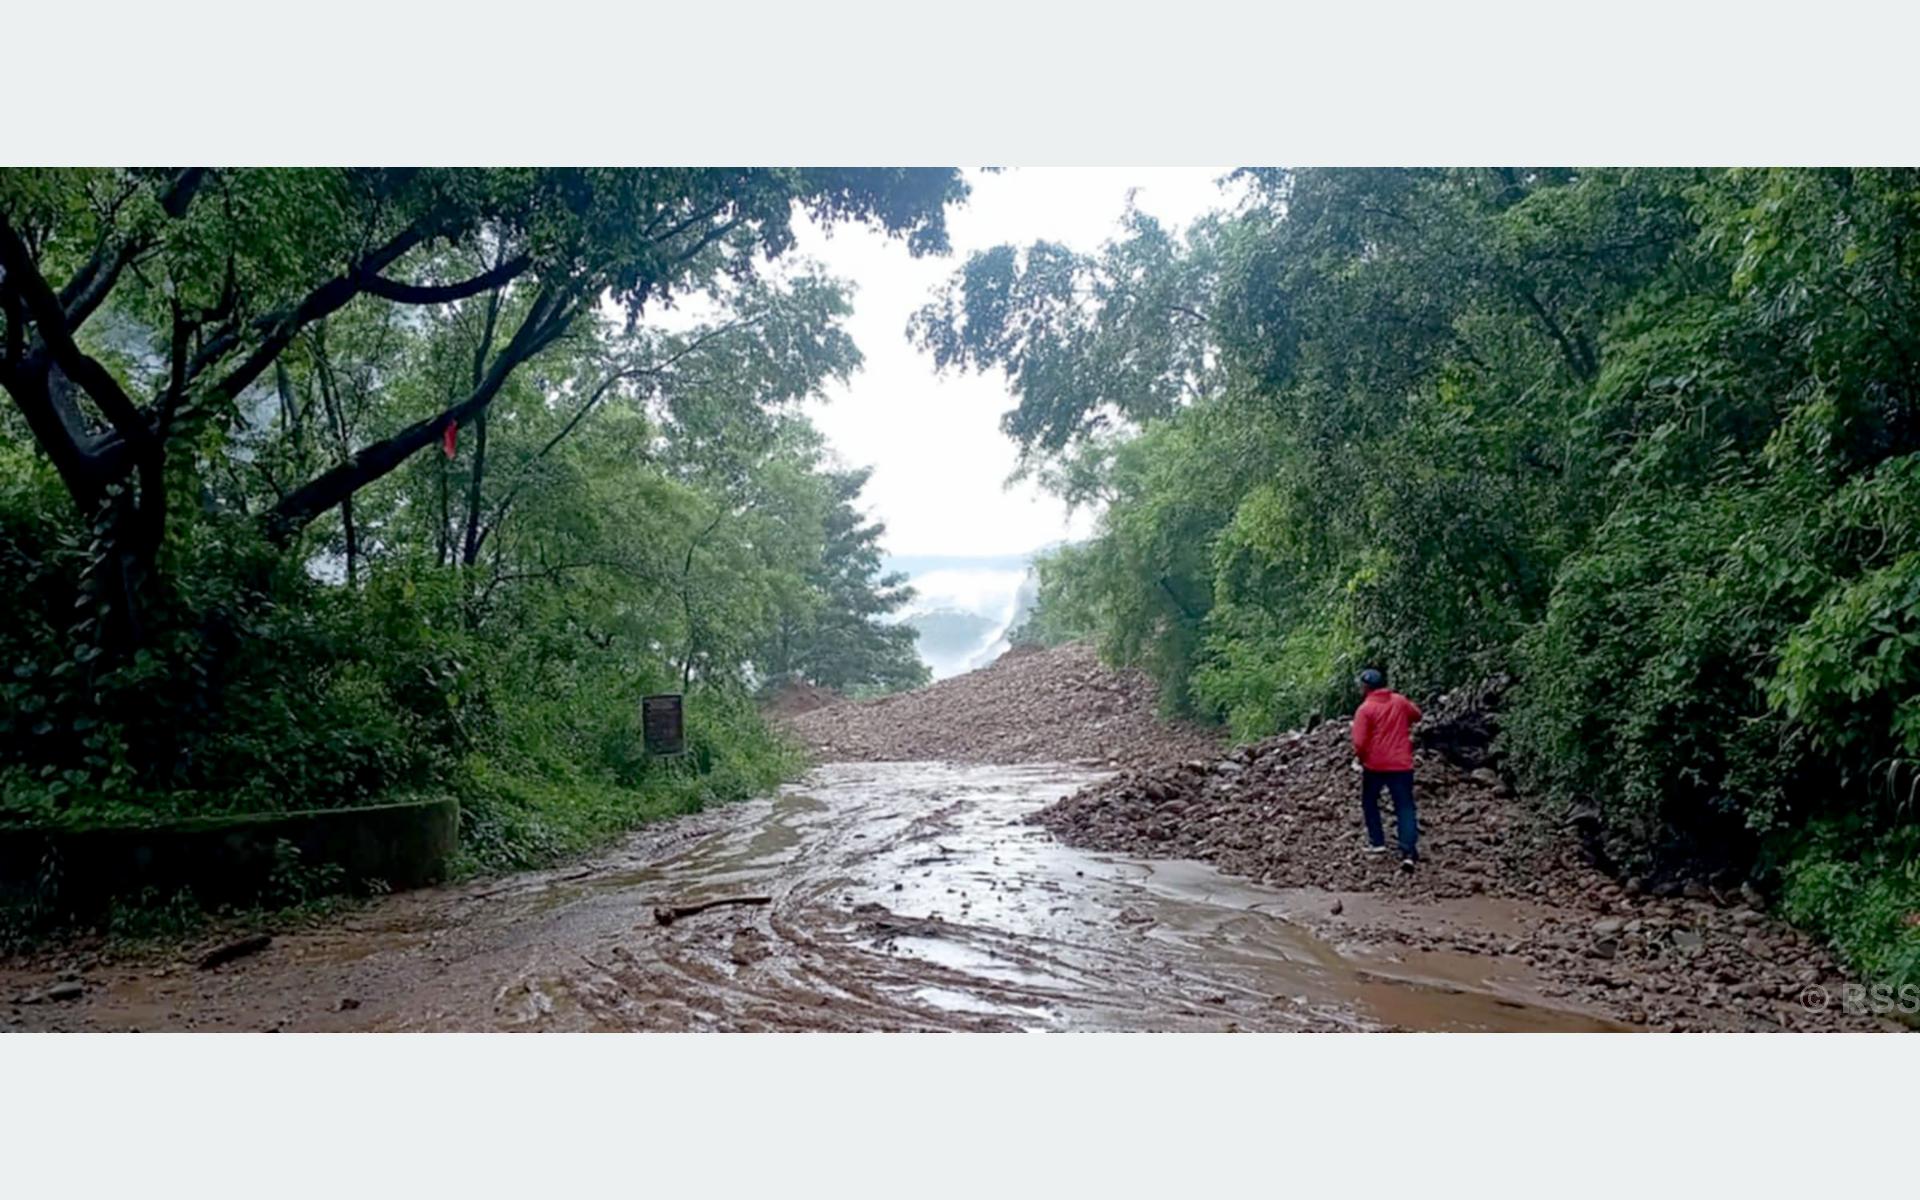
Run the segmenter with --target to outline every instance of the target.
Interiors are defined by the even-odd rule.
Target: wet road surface
[[[1264,888],[1196,864],[1074,851],[1022,818],[1100,776],[1074,767],[883,763],[825,765],[777,794],[644,830],[614,852],[569,868],[387,898],[325,928],[280,936],[261,954],[206,972],[185,964],[126,963],[92,970],[82,999],[10,1010],[11,1028],[371,1030],[1598,1030],[1616,1027],[1593,1014],[1552,1006],[1525,963],[1492,957],[1342,945],[1324,917],[1336,898],[1351,915],[1385,916],[1416,930],[1520,928],[1530,915],[1516,905],[1488,900],[1396,904],[1391,896]],[[725,904],[661,925],[655,907],[767,896],[765,905]],[[0,998],[46,981],[0,979]]]

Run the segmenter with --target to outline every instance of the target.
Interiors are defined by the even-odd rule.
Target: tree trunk
[[[475,451],[467,492],[467,511],[460,558],[462,566],[472,567],[477,560],[480,545],[481,505],[487,446],[487,411],[483,409],[474,417]],[[492,348],[503,298],[500,290],[496,289],[488,295],[483,328],[472,358],[469,385],[470,391],[478,388],[485,376],[486,359]]]
[[[357,588],[357,567],[358,547],[357,532],[354,515],[353,500],[350,496],[341,501],[346,578],[349,588]]]
[[[346,424],[345,409],[325,346],[325,325],[316,323],[311,340],[323,404],[333,433],[336,450],[336,465],[347,461],[352,455],[351,436]],[[358,539],[352,499],[350,495],[341,502],[346,581],[350,588],[357,588]]]
[[[467,495],[467,509],[460,564],[470,567],[476,564],[480,548],[480,533],[482,513],[483,483],[486,464],[488,431],[487,414],[483,410],[473,421],[474,443],[474,457],[469,476]]]
[[[450,487],[448,459],[442,458],[437,463],[439,486],[439,511],[436,532],[436,566],[445,567],[449,559],[449,532],[450,528],[449,495]]]

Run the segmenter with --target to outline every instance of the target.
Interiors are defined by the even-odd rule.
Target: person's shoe
[[[1401,859],[1400,868],[1402,872],[1410,874],[1414,871],[1416,864],[1415,858],[1408,856]]]
[[[1387,847],[1384,844],[1380,845],[1369,845],[1364,852],[1369,855],[1381,855],[1387,853]]]

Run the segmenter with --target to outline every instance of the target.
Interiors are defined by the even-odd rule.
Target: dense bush
[[[398,794],[457,792],[466,803],[467,839],[476,865],[522,865],[580,849],[643,818],[761,791],[796,766],[795,753],[763,725],[743,686],[723,680],[699,682],[688,699],[689,751],[684,761],[664,762],[645,755],[638,734],[639,699],[680,685],[667,662],[629,668],[568,626],[564,593],[516,605],[517,628],[468,626],[457,575],[396,565],[350,590],[283,567],[264,546],[233,554],[252,532],[244,527],[207,530],[197,557],[169,563],[182,586],[150,618],[169,623],[170,634],[104,670],[99,655],[73,651],[56,624],[78,590],[79,554],[43,535],[61,524],[34,506],[28,493],[40,469],[22,462],[0,504],[0,545],[21,570],[6,572],[7,606],[17,619],[0,628],[0,655],[10,665],[0,726],[7,753],[0,775],[0,820],[75,824],[141,822],[176,816],[348,806]]]
[[[86,596],[84,550],[59,533],[66,519],[28,496],[45,469],[16,459],[0,503],[0,550],[10,561],[4,602],[13,619],[0,629],[0,660],[8,664],[0,728],[0,815],[12,820],[134,820],[215,811],[255,811],[354,804],[392,790],[424,787],[465,751],[460,706],[466,634],[436,588],[411,606],[383,585],[349,597],[278,561],[248,527],[210,521],[168,548],[169,586],[147,610],[155,634],[131,654],[107,655],[74,598]]]

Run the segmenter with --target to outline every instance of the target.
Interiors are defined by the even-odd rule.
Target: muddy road
[[[175,1030],[1599,1030],[1617,1027],[1596,1014],[1548,1000],[1524,961],[1342,944],[1324,916],[1337,904],[1435,929],[1518,927],[1538,918],[1514,901],[1403,898],[1262,887],[1198,864],[1075,851],[1023,818],[1100,776],[1080,767],[862,763],[825,765],[776,795],[646,829],[609,854],[567,869],[384,898],[317,930],[280,935],[264,950],[207,970],[184,958],[109,963],[81,972],[79,997],[19,1004],[60,979],[55,969],[0,974],[10,1029]],[[763,896],[766,904],[725,904],[661,925],[655,908]]]

